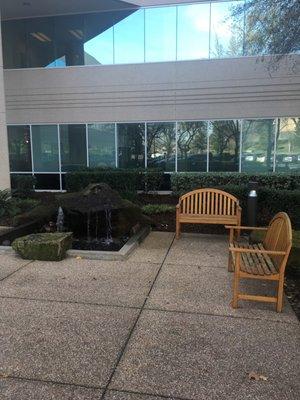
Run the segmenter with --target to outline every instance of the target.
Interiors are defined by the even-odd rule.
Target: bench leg
[[[236,254],[236,258],[234,276],[233,295],[232,307],[236,309],[237,307],[238,309],[238,298],[239,286],[239,282],[240,276],[239,278],[240,264],[240,254]]]
[[[181,224],[180,223],[177,218],[176,223],[176,239],[179,239],[180,237]]]
[[[276,309],[277,312],[281,312],[283,307],[283,294],[284,288],[283,290],[284,282],[284,277],[280,277],[278,284],[277,304]]]
[[[229,272],[233,272],[234,271],[233,264],[232,255],[230,251],[229,250],[228,261],[228,270]]]

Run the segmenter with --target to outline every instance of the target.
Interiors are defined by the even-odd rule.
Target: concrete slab
[[[275,312],[275,304],[239,301],[239,309],[236,310],[231,307],[233,278],[233,274],[224,269],[219,268],[203,267],[192,265],[186,265],[183,270],[183,265],[165,264],[164,265],[152,290],[149,298],[146,304],[146,308],[153,308],[173,311],[194,312],[208,314],[223,315],[244,318],[253,318],[293,323],[298,324],[298,320],[289,303],[285,300],[285,305],[282,313]],[[275,295],[276,283],[250,280],[242,280],[240,286],[241,290],[249,294]]]
[[[29,265],[0,284],[1,292],[1,296],[56,300],[83,302],[89,303],[138,307],[142,305],[158,270],[159,264],[129,262],[115,261],[100,261],[69,258],[60,262],[42,262],[36,261]]]
[[[7,376],[37,380],[48,381],[103,388],[107,383],[119,353],[137,316],[137,310],[121,308],[73,304],[51,303],[35,301],[10,299],[0,299],[0,335],[1,339],[0,348],[1,359],[0,366],[0,376]]]
[[[116,391],[108,391],[104,397],[104,400],[163,400],[166,398],[164,397],[156,396],[141,394],[132,393]],[[173,397],[168,399],[172,400],[178,400]]]
[[[228,248],[228,237],[223,235],[214,235],[194,234],[184,233],[179,240],[175,240],[169,253],[166,260],[167,263],[176,263],[182,265],[188,264],[206,266],[211,266],[223,268],[227,266]]]
[[[21,258],[16,255],[12,254],[10,254],[0,253],[0,281],[4,279],[16,271],[23,266],[29,264],[30,262],[31,261],[21,259]]]
[[[99,389],[94,389],[78,387],[74,386],[57,384],[34,381],[27,381],[15,379],[1,379],[0,384],[1,399],[4,400],[79,400],[99,400],[103,392]]]
[[[166,232],[151,232],[149,235],[135,251],[129,258],[129,261],[140,262],[158,263],[162,263],[174,238],[174,233]]]
[[[211,400],[230,399],[240,400],[251,399],[267,400],[298,399],[300,394],[299,370],[300,356],[299,346],[300,334],[299,329],[295,329],[295,325],[263,321],[201,315],[192,315],[155,311],[144,311],[110,385],[110,389],[138,392],[164,396],[171,396],[189,399],[207,399]],[[265,376],[268,381],[251,381],[248,374],[253,371]]]

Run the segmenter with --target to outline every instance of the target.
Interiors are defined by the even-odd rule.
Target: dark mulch
[[[285,281],[285,292],[288,299],[291,305],[299,320],[300,322],[300,276],[290,275],[292,274],[287,274]]]

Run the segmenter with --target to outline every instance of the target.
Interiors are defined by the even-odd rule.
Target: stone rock
[[[67,250],[71,248],[72,242],[72,233],[46,233],[32,234],[16,239],[12,244],[12,248],[24,259],[47,261],[61,261],[65,256]]]

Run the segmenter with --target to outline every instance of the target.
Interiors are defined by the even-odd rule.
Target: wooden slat
[[[199,214],[199,208],[198,206],[199,202],[198,204],[199,198],[199,194],[198,192],[195,196],[195,213],[198,214]]]
[[[194,195],[192,195],[191,198],[191,213],[194,214]]]
[[[211,193],[209,192],[207,192],[207,197],[206,208],[205,212],[206,214],[210,214],[210,199]]]
[[[187,197],[187,201],[186,212],[188,214],[190,214],[190,197],[191,196]]]
[[[272,274],[277,274],[278,272],[273,263],[271,259],[268,254],[264,254],[264,259],[266,263],[268,266],[268,267]],[[260,243],[257,245],[260,250],[264,250],[264,248],[262,244]]]

